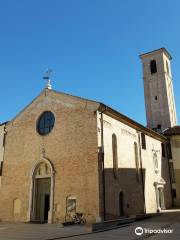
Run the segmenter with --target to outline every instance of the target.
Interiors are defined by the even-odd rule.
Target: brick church
[[[83,213],[88,223],[92,223],[144,213],[153,213],[171,207],[173,203],[173,190],[177,190],[172,186],[171,176],[174,170],[170,169],[171,147],[170,143],[171,139],[162,133],[165,130],[170,129],[177,125],[170,65],[171,56],[166,49],[162,48],[139,56],[143,64],[143,73],[147,119],[147,128],[142,125],[104,104],[94,101],[66,94],[52,90],[50,84],[27,106],[11,120],[0,125],[0,220],[5,221],[62,223],[66,221],[67,214],[71,211]]]

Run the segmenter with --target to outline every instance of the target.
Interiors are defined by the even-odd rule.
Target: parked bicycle
[[[84,213],[80,213],[74,212],[76,213],[69,212],[68,214],[67,212],[66,218],[66,222],[71,222],[75,224],[77,224],[84,225],[86,222],[86,220],[83,214]]]

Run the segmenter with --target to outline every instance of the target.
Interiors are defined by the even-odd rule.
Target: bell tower
[[[143,67],[143,72],[144,90],[146,111],[147,127],[155,130],[156,131],[161,132],[167,128],[177,125],[176,109],[175,104],[173,88],[173,84],[171,70],[170,61],[172,58],[168,51],[164,48],[160,48],[160,49],[140,55]]]

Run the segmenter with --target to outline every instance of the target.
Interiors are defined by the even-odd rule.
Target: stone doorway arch
[[[43,159],[39,161],[34,165],[31,176],[30,198],[29,199],[29,213],[28,220],[32,222],[44,222],[53,223],[53,218],[54,196],[54,169],[52,163],[47,159],[43,158]]]
[[[156,197],[157,208],[157,212],[161,212],[160,211],[165,209],[164,191],[164,187],[166,183],[164,179],[160,177],[161,178],[158,178],[156,182],[154,182]]]

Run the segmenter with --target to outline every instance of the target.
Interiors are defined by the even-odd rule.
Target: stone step
[[[136,221],[138,221],[149,218],[156,216],[157,216],[161,213],[152,213],[148,214],[139,214],[131,217],[125,218],[123,218],[112,220],[96,223],[92,225],[92,231],[94,232],[106,230],[128,225]]]

